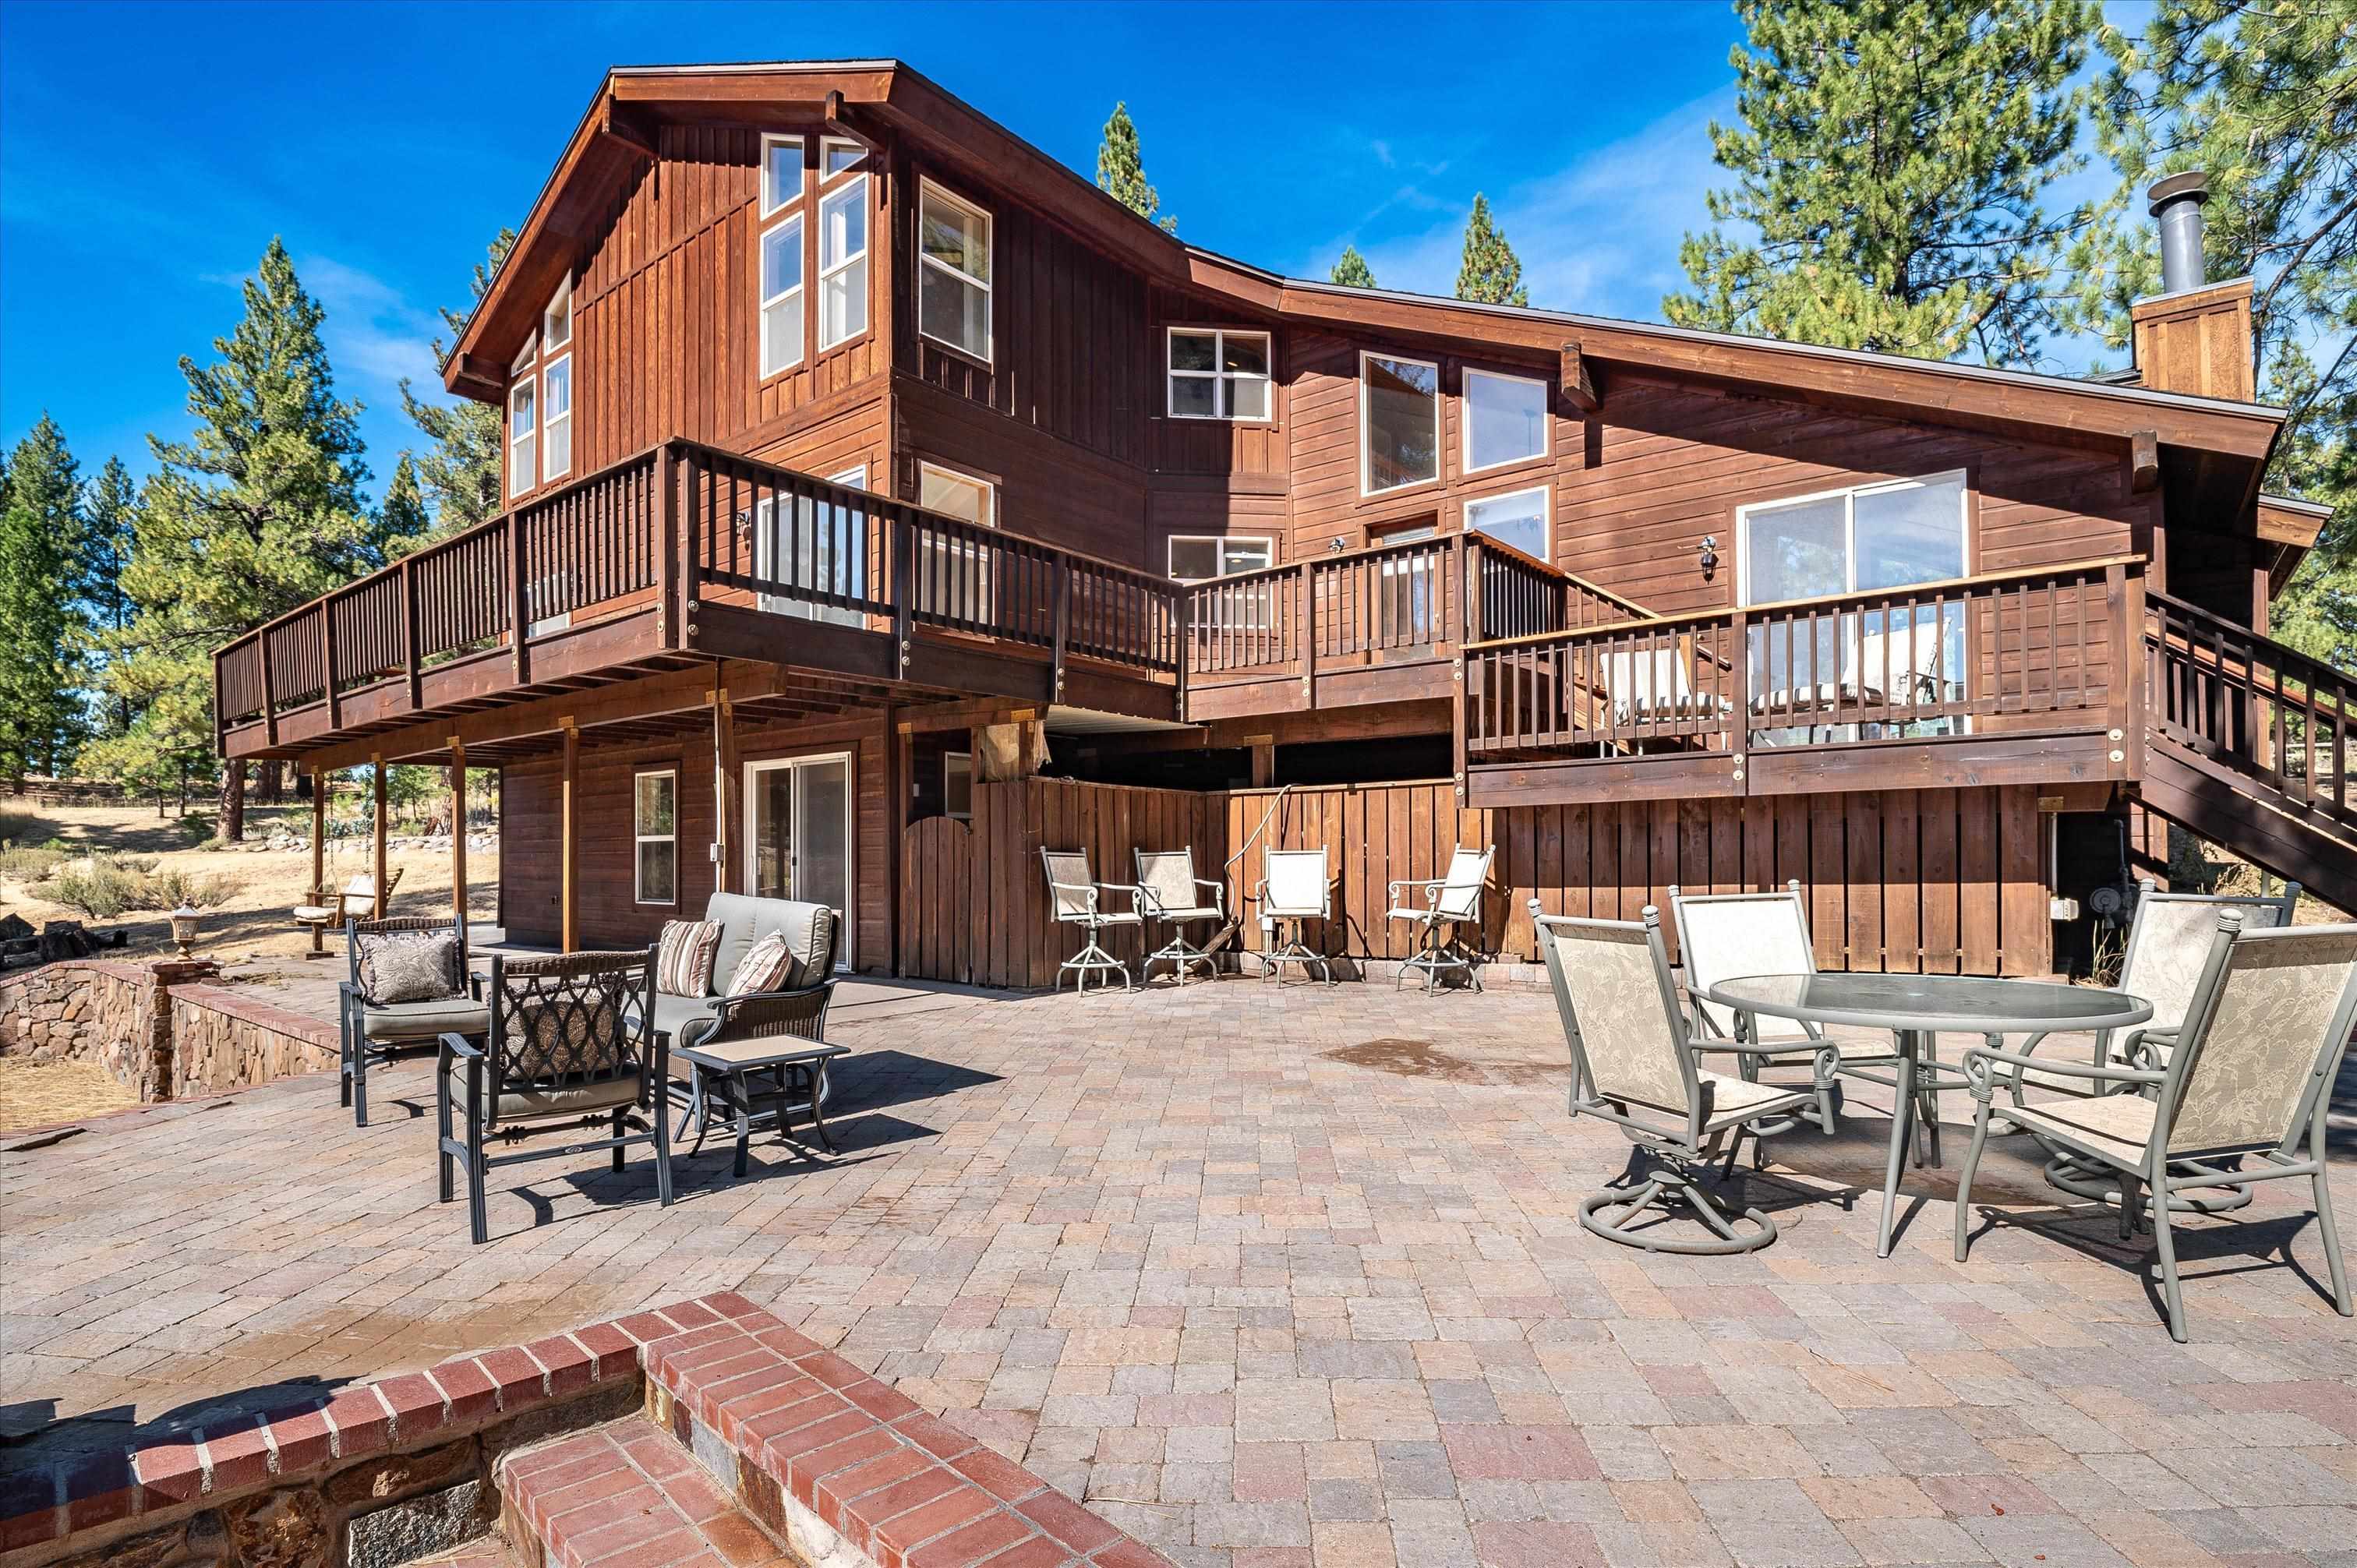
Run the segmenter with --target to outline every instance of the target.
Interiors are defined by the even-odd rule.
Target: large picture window
[[[819,350],[824,352],[866,332],[868,309],[866,177],[859,174],[821,198],[817,214],[819,246]]]
[[[1465,532],[1491,537],[1544,563],[1551,559],[1547,489],[1539,487],[1510,494],[1469,501],[1465,510]]]
[[[1547,387],[1544,381],[1487,371],[1468,370],[1464,378],[1465,433],[1464,467],[1469,473],[1544,456],[1548,449]]]
[[[987,362],[992,357],[992,220],[989,214],[927,182],[922,188],[919,213],[919,324],[921,334]]]
[[[1274,564],[1273,542],[1268,536],[1199,536],[1173,535],[1168,542],[1168,561],[1170,577],[1180,582],[1196,582],[1266,568]]]
[[[803,359],[804,314],[803,298],[803,221],[797,213],[764,231],[760,243],[760,375],[765,379],[795,366]]]
[[[1437,363],[1363,352],[1361,366],[1362,494],[1376,495],[1435,480],[1439,477],[1439,374]]]
[[[1169,328],[1167,338],[1168,413],[1174,418],[1264,421],[1271,417],[1270,336],[1265,332]]]
[[[635,902],[643,905],[672,905],[677,902],[676,774],[673,770],[639,771],[634,776],[633,802],[635,858]]]

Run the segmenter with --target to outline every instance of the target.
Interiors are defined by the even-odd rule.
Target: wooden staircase
[[[2145,632],[2144,767],[2136,789],[2147,808],[2277,875],[2299,881],[2342,910],[2357,910],[2357,812],[2349,802],[2350,720],[2357,712],[2357,678],[2181,600],[2148,592]]]

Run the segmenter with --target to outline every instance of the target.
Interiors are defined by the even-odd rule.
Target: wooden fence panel
[[[971,900],[974,832],[966,823],[949,817],[933,817],[910,824],[903,837],[899,908],[902,972],[910,977],[964,983],[973,978],[973,957],[976,929]]]

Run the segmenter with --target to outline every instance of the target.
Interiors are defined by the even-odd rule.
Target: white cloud
[[[362,383],[362,395],[372,401],[396,399],[398,381],[407,377],[428,393],[439,393],[439,375],[431,343],[443,326],[434,312],[412,305],[399,290],[371,273],[316,253],[297,260],[296,273],[325,310],[323,335],[330,361],[340,378]]]

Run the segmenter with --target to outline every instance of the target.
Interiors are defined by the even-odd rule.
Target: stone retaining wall
[[[227,1091],[334,1066],[338,1049],[334,1026],[221,985],[201,983],[204,969],[170,961],[148,963],[110,960],[61,961],[0,980],[0,1055],[99,1063],[145,1102]]]

